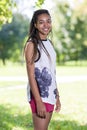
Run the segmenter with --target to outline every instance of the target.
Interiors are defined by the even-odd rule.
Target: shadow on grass
[[[61,120],[61,118],[58,120],[52,119],[50,125],[49,130],[87,130],[87,125],[81,125],[77,122],[75,120],[71,121],[70,120],[66,120],[64,116],[64,120],[63,117]],[[62,116],[61,114],[60,117]]]
[[[12,106],[8,104],[6,105],[8,106],[2,105],[0,105],[0,130],[33,130],[32,118],[30,113],[27,114],[23,113],[20,112],[19,108]],[[49,130],[87,130],[87,125],[85,125],[81,126],[78,122],[74,121],[70,121],[65,119],[65,116],[64,119],[60,117],[63,115],[59,115],[60,119],[56,120],[55,121],[55,116],[53,120],[52,118],[49,128]],[[18,108],[18,113],[17,111]]]
[[[17,112],[17,107],[12,107],[11,105],[7,104],[7,106],[1,105],[0,106],[0,130],[20,130],[18,129],[22,130],[20,129],[24,130],[27,129],[28,130],[32,130],[33,128],[32,119],[31,118],[31,114],[30,113],[26,114],[20,112],[18,107],[18,112],[15,113],[15,109]]]

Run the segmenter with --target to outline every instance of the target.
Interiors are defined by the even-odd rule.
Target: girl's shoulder
[[[34,48],[34,43],[30,40],[28,41],[27,41],[25,46],[25,50]]]
[[[28,55],[29,55],[33,54],[34,50],[34,45],[32,41],[27,41],[24,49],[25,56]]]

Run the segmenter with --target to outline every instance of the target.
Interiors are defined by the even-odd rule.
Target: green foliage
[[[87,1],[85,0],[84,0],[81,2],[74,1],[74,8],[72,8],[68,2],[69,1],[63,0],[62,2],[60,1],[54,0],[55,4],[55,6],[52,11],[53,15],[52,17],[53,19],[53,31],[54,35],[53,37],[55,45],[55,49],[57,54],[57,61],[58,63],[63,64],[67,61],[74,60],[76,61],[81,60],[86,60],[87,58],[87,35],[86,37],[87,31],[87,6]],[[21,16],[13,16],[12,23],[10,24],[6,23],[3,27],[2,25],[2,29],[0,32],[0,57],[3,61],[4,64],[6,59],[10,59],[14,61],[21,60],[21,58],[24,40],[26,39],[26,34],[27,34],[25,30],[27,30],[28,26],[28,21],[27,23],[25,19],[22,23],[23,20]],[[12,7],[11,9],[12,5],[14,8],[14,2],[11,0],[1,0],[0,3],[0,20],[4,19],[1,17],[3,16],[7,20],[7,15],[10,20],[12,13],[11,14]],[[41,8],[45,0],[37,0],[36,3],[36,7]],[[7,14],[5,15],[3,11]],[[5,6],[7,9],[5,10]],[[4,22],[0,23],[3,24]]]
[[[45,0],[37,0],[37,2],[35,2],[37,8],[38,6],[40,9]]]
[[[19,14],[14,14],[12,21],[10,24],[7,24],[3,25],[2,30],[0,32],[0,60],[1,58],[3,62],[5,65],[5,60],[8,59],[14,59],[12,60],[17,61],[19,60],[20,62],[22,55],[22,51],[24,43],[25,38],[28,33],[28,24],[29,20],[25,17]]]
[[[12,13],[12,9],[17,6],[16,2],[13,0],[0,0],[0,28],[1,28],[3,24],[8,23],[10,23],[12,20],[12,16],[13,18]],[[46,0],[37,0],[37,2],[35,2],[37,8],[38,6],[40,8],[44,2]]]
[[[85,8],[84,10],[86,10],[86,7],[87,6],[83,6],[85,4],[78,3],[79,7],[77,6],[76,5],[76,9],[71,7],[68,2],[62,2],[64,3],[58,2],[56,0],[56,5],[53,17],[55,19],[53,24],[54,30],[54,37],[55,47],[57,54],[57,62],[61,64],[62,63],[69,60],[76,60],[76,61],[80,59],[87,59],[87,36],[86,38],[87,30],[87,15],[86,11],[84,11],[82,7],[84,7]],[[83,12],[85,13],[80,13]],[[59,13],[56,13],[57,12]]]
[[[15,2],[12,1],[14,0],[0,0],[0,28],[3,27],[1,26],[7,22],[11,22],[12,16],[12,8],[16,6]]]

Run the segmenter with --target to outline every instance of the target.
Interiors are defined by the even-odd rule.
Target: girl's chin
[[[48,37],[46,36],[50,33],[48,32],[41,32],[38,34],[42,37]]]
[[[43,32],[42,34],[44,35],[48,35],[50,33],[48,32]]]

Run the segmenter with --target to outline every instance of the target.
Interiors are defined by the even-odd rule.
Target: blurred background
[[[56,60],[57,68],[56,66],[57,74],[56,76],[57,80],[58,87],[60,94],[60,98],[62,106],[60,113],[54,113],[48,130],[87,130],[87,115],[86,117],[87,109],[87,52],[87,0],[29,0],[0,0],[0,130],[33,130],[33,125],[32,121],[30,108],[27,101],[26,92],[27,78],[25,61],[23,53],[24,46],[28,37],[29,24],[33,13],[36,9],[44,8],[49,10],[52,18],[52,34],[51,38],[54,44],[57,56],[57,62]]]

